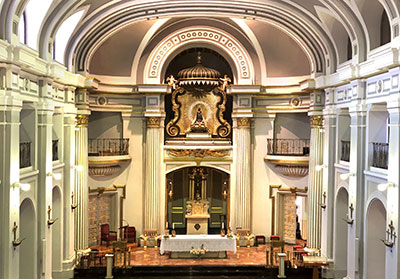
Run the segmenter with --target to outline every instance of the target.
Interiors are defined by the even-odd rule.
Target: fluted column
[[[235,227],[250,228],[251,212],[250,213],[251,181],[251,133],[250,129],[251,123],[251,119],[246,117],[242,118],[238,118],[236,128],[234,128],[234,139],[236,143],[235,159],[236,169],[235,174],[236,189],[235,208],[236,214]]]
[[[321,249],[321,207],[320,207],[322,196],[323,175],[321,171],[316,171],[315,168],[318,165],[322,165],[323,161],[323,141],[324,143],[323,134],[323,119],[322,115],[311,115],[310,118],[311,131],[310,142],[309,167],[308,200],[308,214],[307,247],[312,248]]]
[[[75,247],[77,249],[83,249],[88,247],[88,201],[89,203],[88,196],[88,115],[80,114],[76,118],[77,124],[75,134],[75,166],[75,180],[74,195],[75,201],[78,205],[74,212],[74,217],[75,225],[74,223]]]
[[[146,152],[145,185],[145,205],[144,228],[147,229],[157,229],[161,228],[160,223],[160,207],[164,205],[161,204],[161,189],[162,149],[162,136],[161,117],[147,117],[146,120],[147,127],[146,132]]]

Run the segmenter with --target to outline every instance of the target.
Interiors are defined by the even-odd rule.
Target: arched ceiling
[[[44,59],[51,60],[52,46],[57,31],[64,20],[79,10],[85,10],[84,15],[70,37],[65,53],[65,64],[70,71],[90,75],[95,75],[115,82],[117,77],[123,82],[132,82],[132,70],[134,66],[139,70],[144,68],[140,64],[150,53],[150,46],[156,46],[161,39],[160,35],[185,22],[186,26],[194,26],[194,22],[208,19],[207,26],[221,28],[226,31],[235,33],[235,37],[247,51],[257,72],[253,82],[264,84],[268,78],[278,78],[286,76],[307,76],[312,77],[333,73],[347,57],[345,49],[349,37],[352,46],[354,62],[359,63],[367,59],[370,51],[377,46],[377,36],[376,23],[380,20],[383,10],[388,14],[393,38],[399,37],[399,0],[349,0],[345,1],[329,0],[261,0],[245,1],[239,0],[223,1],[205,0],[197,1],[175,0],[79,0],[54,0],[42,23],[38,40],[38,53]],[[0,38],[13,42],[18,39],[18,22],[26,5],[29,0],[0,0]],[[125,56],[121,56],[120,49],[130,49],[124,52]],[[108,61],[100,58],[110,56]],[[298,63],[291,63],[295,58]],[[141,81],[136,76],[134,81]]]

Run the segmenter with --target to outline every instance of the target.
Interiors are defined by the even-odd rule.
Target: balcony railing
[[[276,155],[297,156],[308,156],[309,154],[309,145],[310,143],[309,139],[268,139],[267,148],[267,154],[270,155]]]
[[[58,153],[58,140],[52,140],[52,161],[56,161],[59,160]]]
[[[341,140],[341,156],[340,160],[343,161],[349,162],[350,160],[350,141],[347,141]]]
[[[384,169],[388,169],[388,152],[389,144],[387,143],[382,143],[374,142],[372,143],[373,147],[373,157],[372,166],[375,167]]]
[[[20,168],[23,168],[31,166],[31,142],[21,142],[20,145]]]
[[[89,156],[112,156],[125,155],[129,155],[129,139],[89,139],[89,143],[88,150]]]

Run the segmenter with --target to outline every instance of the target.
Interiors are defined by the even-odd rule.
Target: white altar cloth
[[[236,242],[235,238],[222,237],[219,235],[177,235],[176,237],[162,238],[161,237],[160,254],[164,254],[165,251],[176,252],[188,252],[192,249],[200,248],[203,244],[203,248],[207,248],[211,252],[228,251],[232,251],[236,254]]]

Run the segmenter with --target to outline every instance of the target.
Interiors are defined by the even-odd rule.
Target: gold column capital
[[[323,126],[323,116],[321,115],[312,115],[314,116],[310,116],[310,124],[311,128],[322,128]]]
[[[242,117],[237,119],[237,127],[242,129],[246,129],[250,128],[251,124],[251,122],[250,118],[246,117]]]
[[[150,128],[159,128],[161,124],[161,118],[159,117],[147,117],[147,127]]]
[[[77,127],[87,127],[88,125],[88,115],[82,114],[78,114],[76,117],[76,123]]]

